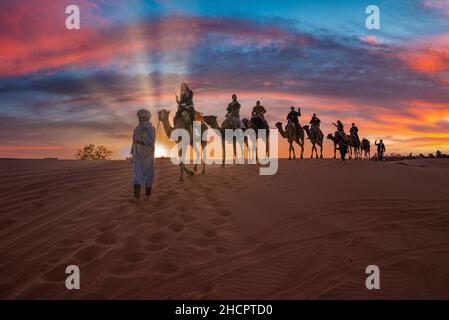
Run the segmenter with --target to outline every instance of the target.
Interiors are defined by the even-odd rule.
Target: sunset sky
[[[449,0],[406,0],[265,1],[167,1],[19,0],[0,2],[0,157],[40,158],[45,157],[73,158],[77,148],[89,143],[107,145],[113,150],[115,159],[125,158],[129,150],[131,133],[136,124],[135,111],[144,107],[151,111],[156,126],[158,109],[168,108],[175,113],[174,92],[179,91],[179,84],[185,80],[193,90],[196,109],[206,115],[217,115],[221,121],[233,93],[237,94],[242,105],[241,117],[248,117],[257,99],[267,108],[271,128],[278,120],[283,122],[291,104],[302,109],[301,123],[306,124],[314,111],[321,117],[324,135],[334,131],[332,123],[339,119],[349,128],[353,121],[359,126],[360,136],[372,140],[383,137],[388,152],[409,153],[449,152]],[[65,29],[65,7],[71,4],[78,5],[81,11],[81,30]],[[368,30],[365,26],[365,8],[371,4],[378,5],[381,15],[381,30]],[[158,135],[158,153],[163,153],[164,134],[161,129]],[[283,142],[280,146],[281,157],[287,154],[287,146]],[[331,145],[326,141],[325,156],[331,155]],[[306,156],[310,155],[310,143],[306,142]]]

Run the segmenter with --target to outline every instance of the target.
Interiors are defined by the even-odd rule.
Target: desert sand
[[[81,298],[118,299],[391,299],[449,298],[449,160],[430,159],[383,163],[368,161],[308,160],[280,161],[278,174],[274,176],[259,176],[256,165],[209,167],[205,176],[187,177],[184,183],[178,181],[178,168],[166,160],[158,160],[153,197],[139,205],[128,203],[131,193],[131,166],[126,161],[0,160],[0,297],[4,299],[76,299]],[[65,267],[70,264],[78,265],[81,272],[81,290],[65,289]],[[368,291],[365,287],[365,268],[372,264],[379,265],[381,289]]]

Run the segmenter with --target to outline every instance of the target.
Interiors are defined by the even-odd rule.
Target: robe
[[[133,159],[133,167],[134,171],[133,182],[134,185],[144,185],[147,187],[152,187],[154,176],[154,160],[155,142],[156,134],[155,129],[150,122],[140,122],[138,126],[135,129],[133,135],[133,143],[131,151]]]

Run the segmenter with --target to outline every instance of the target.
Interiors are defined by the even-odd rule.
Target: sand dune
[[[258,176],[258,166],[207,167],[206,176],[187,177],[184,183],[178,182],[178,168],[166,160],[158,160],[153,198],[139,205],[127,203],[131,193],[131,167],[126,161],[78,161],[0,160],[0,298],[63,299],[77,298],[200,299],[263,299],[280,298],[284,299],[417,298],[449,298],[449,160],[432,159],[385,163],[370,161],[300,160],[293,161],[281,160],[278,174],[274,176]],[[65,267],[70,264],[79,265],[81,272],[81,290],[68,291],[65,287]],[[365,287],[365,267],[371,264],[379,265],[381,272],[381,290],[368,291]]]

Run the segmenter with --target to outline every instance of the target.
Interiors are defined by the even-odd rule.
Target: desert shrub
[[[98,146],[96,146],[93,144],[90,144],[86,145],[77,151],[75,155],[75,158],[81,160],[108,160],[111,158],[112,152],[106,147],[102,145]]]

